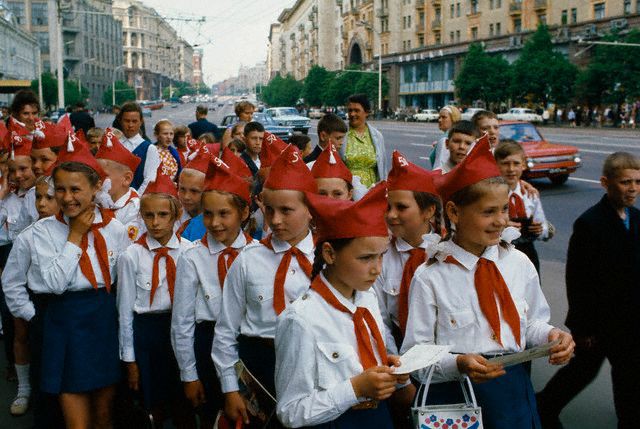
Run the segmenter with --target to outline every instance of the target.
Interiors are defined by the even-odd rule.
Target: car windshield
[[[521,124],[504,124],[500,126],[500,140],[511,139],[517,142],[543,141],[543,139],[533,124],[523,123]]]
[[[252,119],[264,125],[277,125],[272,117],[269,116],[263,113],[254,113]]]
[[[286,116],[284,115],[291,116],[297,116],[299,115],[298,111],[294,108],[280,108],[282,109],[277,109],[277,112],[279,116]]]

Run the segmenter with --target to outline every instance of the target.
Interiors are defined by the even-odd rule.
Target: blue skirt
[[[117,312],[114,294],[102,289],[70,292],[50,297],[43,319],[41,388],[43,392],[54,394],[88,392],[116,384],[120,379],[120,371]]]
[[[310,428],[327,429],[357,429],[361,428],[374,429],[393,429],[393,423],[386,401],[381,401],[376,409],[368,409],[358,410],[350,409],[341,415],[336,419],[330,422],[310,427]]]
[[[251,337],[243,335],[239,335],[238,340],[238,349],[240,358],[254,377],[275,397],[275,349],[273,345],[273,340],[257,337]]]
[[[196,367],[199,379],[204,386],[206,402],[197,411],[209,420],[214,422],[218,412],[224,407],[224,400],[220,385],[211,356],[213,336],[214,337],[215,322],[209,321],[204,321],[196,324],[194,336],[194,350],[196,361]]]
[[[537,410],[535,394],[529,377],[524,366],[521,364],[505,368],[506,374],[495,379],[482,383],[473,383],[473,387],[478,404],[482,410],[482,420],[485,429],[500,429],[507,428],[530,429],[540,429],[541,425]],[[459,382],[451,382],[431,384],[428,393],[427,404],[436,405],[462,403],[464,399]]]
[[[143,396],[144,406],[147,411],[159,406],[168,406],[174,400],[180,396],[182,390],[179,375],[179,371],[170,340],[171,316],[170,312],[156,313],[134,314],[133,325],[133,342],[136,362],[140,376],[140,386]]]

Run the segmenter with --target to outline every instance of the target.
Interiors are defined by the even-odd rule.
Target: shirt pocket
[[[462,352],[465,344],[469,343],[469,338],[474,337],[477,333],[476,314],[471,310],[463,310],[459,311],[448,311],[440,312],[438,316],[438,327],[436,343],[441,344],[448,344],[453,345],[456,351]]]
[[[269,320],[276,316],[275,315],[273,307],[274,287],[272,284],[249,284],[247,288],[247,304],[250,311],[255,314],[259,314],[260,320]]]
[[[401,282],[401,278],[397,277],[393,277],[385,280],[383,284],[382,288],[385,294],[396,297],[399,295],[400,291]]]
[[[327,342],[317,342],[317,356],[318,386],[326,390],[358,374],[363,371],[356,351],[350,344]]]

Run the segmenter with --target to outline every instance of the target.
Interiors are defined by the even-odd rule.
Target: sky
[[[236,75],[240,66],[252,66],[260,62],[266,61],[268,37],[271,23],[275,23],[282,10],[293,5],[296,0],[141,0],[145,5],[153,7],[161,15],[168,18],[178,18],[195,19],[189,22],[168,19],[168,21],[177,31],[179,35],[192,45],[197,45],[204,50],[203,61],[203,72],[205,83],[210,85]],[[205,23],[195,22],[202,17],[206,19]]]

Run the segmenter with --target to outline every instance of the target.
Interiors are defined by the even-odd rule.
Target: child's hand
[[[496,378],[505,374],[506,372],[502,366],[503,365],[490,363],[487,359],[480,355],[476,354],[465,354],[457,357],[457,365],[460,372],[468,375],[473,382],[480,383]]]
[[[522,225],[521,223],[512,221],[513,220],[509,220],[507,224],[507,226],[512,227],[514,227],[518,229],[519,230],[521,229]]]
[[[367,369],[357,376],[350,378],[356,397],[360,398],[364,397],[379,400],[384,400],[391,396],[395,390],[396,378],[393,374],[393,368],[386,366],[378,366]]]
[[[575,347],[575,343],[573,340],[572,335],[557,328],[555,328],[550,331],[548,338],[549,343],[560,339],[560,343],[550,349],[551,354],[549,360],[550,364],[559,365],[564,364],[570,360],[573,354]]]
[[[183,383],[184,392],[186,397],[191,403],[194,408],[206,402],[204,388],[200,380],[195,380],[195,381]]]
[[[389,355],[388,358],[388,365],[392,367],[399,367],[401,366],[400,357],[396,355]],[[409,374],[398,374],[400,375],[396,375],[397,384],[406,384],[409,379]]]
[[[538,190],[526,181],[520,180],[520,183],[522,190],[527,197],[532,198],[539,198],[540,194]]]
[[[230,421],[236,422],[240,418],[245,425],[250,424],[249,415],[243,398],[238,391],[231,392],[225,393],[225,400],[224,413]]]
[[[532,221],[528,228],[528,232],[530,235],[537,236],[541,235],[543,231],[543,228],[542,223],[538,222]]]
[[[92,225],[95,218],[95,214],[94,209],[95,207],[92,203],[89,207],[73,219],[70,219],[69,226],[69,234],[68,241],[69,241],[79,246],[83,236],[88,232]]]
[[[139,378],[140,378],[138,366],[135,362],[127,362],[126,366],[127,370],[127,379],[128,385],[131,390],[138,391],[139,389]]]

